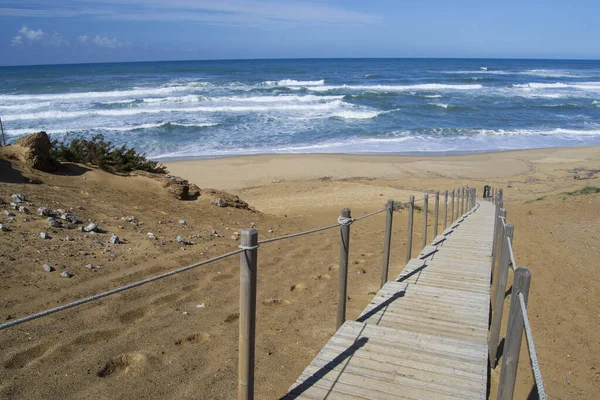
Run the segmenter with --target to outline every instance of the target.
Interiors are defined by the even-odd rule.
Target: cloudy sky
[[[0,65],[12,65],[125,61],[207,59],[330,57],[488,57],[511,58],[569,58],[600,59],[600,0],[562,1],[506,0],[502,2],[463,0],[343,0],[327,1],[301,0],[34,0],[0,0]]]

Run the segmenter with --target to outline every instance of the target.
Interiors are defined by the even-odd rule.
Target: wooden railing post
[[[464,215],[465,211],[465,188],[463,187],[460,189],[462,190],[461,205],[461,210],[460,214],[461,216]]]
[[[496,269],[494,283],[492,289],[492,321],[490,329],[489,350],[490,364],[491,368],[496,368],[498,345],[500,332],[503,312],[503,307],[507,283],[510,258],[509,253],[509,248],[506,242],[508,239],[512,240],[515,227],[511,224],[506,224],[502,237],[501,253],[500,262]]]
[[[457,188],[457,193],[456,210],[456,218],[454,219],[458,220],[460,217],[460,199],[461,191],[460,193],[460,188],[461,187]]]
[[[390,254],[391,243],[394,202],[393,200],[388,200],[386,206],[387,210],[386,219],[386,225],[384,241],[384,246],[382,266],[381,277],[381,283],[380,287],[384,286],[388,279],[388,274]]]
[[[451,209],[451,213],[450,224],[451,226],[454,222],[454,218],[455,200],[455,189],[452,189],[451,198],[452,196]]]
[[[496,200],[500,203],[503,203],[503,189],[501,188],[497,190],[497,192],[498,200]]]
[[[494,234],[492,250],[493,250],[492,265],[492,278],[495,278],[494,272],[499,262],[502,253],[502,246],[506,244],[502,242],[502,236],[504,233],[504,223],[506,219],[506,210],[502,208],[502,204],[496,204],[497,209],[496,212],[496,224]]]
[[[524,267],[520,267],[515,270],[508,322],[501,367],[497,398],[499,400],[511,400],[513,397],[517,372],[518,362],[523,333],[524,323],[522,310],[520,304],[519,293],[523,294],[526,305],[527,303],[531,278],[531,274],[528,268]]]
[[[256,313],[257,262],[258,231],[255,229],[241,231],[241,248],[246,250],[240,254],[240,306],[239,329],[239,355],[238,400],[254,400],[255,329]]]
[[[448,190],[446,190],[444,194],[444,214],[443,231],[445,231],[447,227],[447,218],[448,200]]]
[[[412,254],[412,248],[413,230],[414,208],[414,197],[412,194],[410,197],[409,203],[408,226],[408,233],[406,253],[406,264],[410,261]]]
[[[436,191],[435,194],[434,218],[434,233],[433,231],[434,240],[438,235],[439,213],[439,191]]]
[[[427,243],[427,236],[428,216],[428,193],[424,193],[424,204],[423,209],[424,213],[423,224],[424,224],[423,229],[422,244],[422,248],[426,248],[425,247]]]
[[[345,322],[346,316],[347,284],[349,250],[350,232],[350,224],[342,224],[340,227],[340,236],[341,240],[340,247],[339,276],[338,299],[337,322],[337,329]],[[342,219],[351,219],[351,210],[348,208],[344,208],[341,212]]]

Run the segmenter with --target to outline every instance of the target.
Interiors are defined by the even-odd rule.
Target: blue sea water
[[[158,160],[270,153],[427,153],[472,152],[564,146],[600,145],[600,61],[467,59],[308,59],[288,60],[191,61],[8,67],[0,67],[0,113],[9,142],[33,131],[45,130],[54,138],[101,134],[118,144],[128,144]]]

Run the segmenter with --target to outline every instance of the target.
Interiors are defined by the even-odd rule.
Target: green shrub
[[[128,173],[137,170],[163,174],[167,172],[166,167],[155,161],[148,160],[145,153],[139,153],[133,148],[128,148],[124,145],[115,149],[114,144],[104,139],[103,135],[93,135],[90,140],[79,136],[68,140],[60,141],[56,140],[52,140],[50,153],[53,158],[59,161],[78,163],[96,166],[101,169],[114,173]]]
[[[580,195],[591,194],[600,193],[600,188],[591,186],[586,186],[584,188],[570,192],[566,192],[564,193],[570,196],[576,196]]]

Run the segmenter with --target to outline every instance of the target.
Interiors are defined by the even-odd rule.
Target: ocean
[[[45,130],[55,139],[102,134],[114,143],[132,146],[156,160],[166,160],[270,153],[446,154],[566,146],[600,145],[600,61],[468,59],[302,59],[298,60],[250,60],[162,62],[0,67],[0,114],[9,143],[33,131]]]

